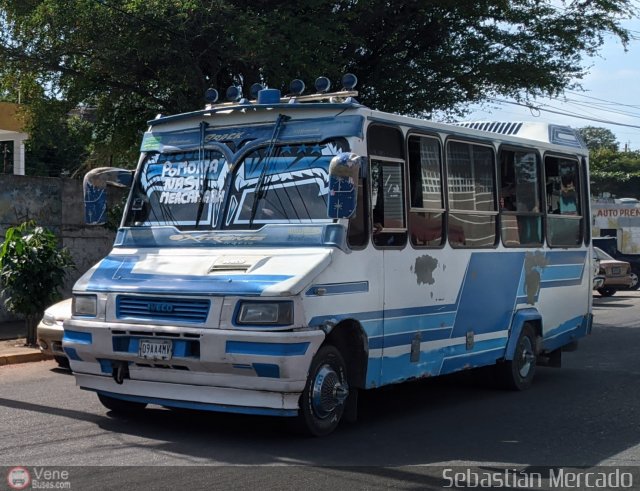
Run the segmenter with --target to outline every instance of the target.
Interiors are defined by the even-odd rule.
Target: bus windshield
[[[329,164],[333,156],[348,150],[346,139],[332,139],[327,141],[257,147],[247,153],[233,166],[219,150],[211,149],[166,154],[158,153],[150,154],[144,163],[130,200],[125,226],[173,226],[181,230],[257,229],[268,223],[315,223],[332,222],[327,217],[328,173]]]

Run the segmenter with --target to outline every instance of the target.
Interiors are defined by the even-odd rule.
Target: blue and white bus
[[[449,125],[375,111],[358,103],[351,78],[346,77],[344,89],[329,94],[319,83],[317,94],[282,96],[277,89],[261,89],[255,98],[208,104],[203,110],[154,119],[144,135],[136,173],[101,169],[86,179],[88,219],[100,222],[105,182],[131,180],[131,190],[112,252],[76,282],[73,293],[73,317],[65,323],[64,346],[79,387],[96,392],[102,403],[114,412],[137,411],[148,405],[293,417],[312,435],[330,434],[342,420],[355,418],[358,391],[492,364],[505,386],[522,391],[531,385],[538,363],[559,367],[562,353],[591,331],[592,272],[590,246],[588,151],[573,129],[542,123],[468,123]]]

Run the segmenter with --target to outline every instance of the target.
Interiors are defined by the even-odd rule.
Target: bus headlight
[[[74,316],[95,317],[97,316],[97,295],[73,295],[72,309],[72,313]]]
[[[237,317],[237,324],[242,325],[259,325],[284,326],[293,324],[293,302],[288,301],[282,302],[258,302],[242,301],[239,307]]]

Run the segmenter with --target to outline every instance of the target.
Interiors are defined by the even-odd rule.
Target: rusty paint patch
[[[428,255],[424,255],[415,259],[415,265],[410,268],[410,271],[416,275],[418,285],[423,284],[433,285],[435,281],[433,274],[438,265],[438,260],[435,258]]]
[[[533,305],[540,290],[541,277],[540,270],[546,267],[548,263],[543,253],[539,252],[527,252],[525,256],[525,260],[524,264],[525,268],[525,292],[527,296],[527,303]]]

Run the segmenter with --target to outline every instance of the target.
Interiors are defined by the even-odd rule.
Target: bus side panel
[[[519,333],[511,329],[515,313],[524,309],[536,309],[544,320],[545,348],[565,344],[586,333],[584,318],[588,316],[590,291],[583,286],[590,281],[585,267],[586,251],[508,251],[498,250],[468,253],[463,251],[406,251],[385,251],[386,282],[395,286],[385,290],[384,338],[376,341],[382,346],[382,383],[386,384],[419,377],[445,374],[468,368],[489,365],[505,358],[506,348],[511,336],[517,337]],[[419,252],[422,256],[428,252],[433,259],[432,282],[422,283],[416,268]]]

